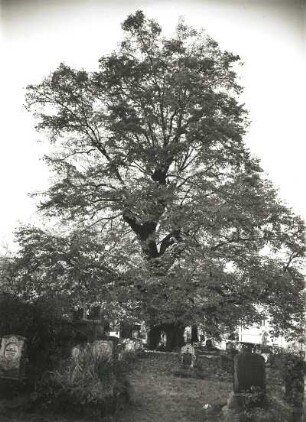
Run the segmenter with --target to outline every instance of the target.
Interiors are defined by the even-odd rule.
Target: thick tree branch
[[[174,241],[178,241],[178,242],[182,240],[181,235],[181,231],[180,229],[176,229],[172,231],[167,235],[163,238],[160,244],[159,256],[162,256],[169,247],[170,246],[176,242]]]

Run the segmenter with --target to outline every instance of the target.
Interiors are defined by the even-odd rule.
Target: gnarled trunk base
[[[160,325],[155,326],[151,326],[148,335],[148,346],[149,350],[155,350],[160,342],[161,337],[161,333],[163,330],[166,334],[166,351],[172,351],[175,349],[184,345],[184,337],[183,337],[185,326],[180,323],[165,323]]]
[[[194,343],[199,341],[198,333],[198,329],[196,325],[192,325],[191,330],[191,343]]]
[[[150,328],[148,334],[148,346],[149,350],[155,350],[157,347],[160,341],[161,337],[161,333],[162,329],[161,325],[157,325],[159,326],[150,326]]]
[[[166,334],[166,350],[168,351],[172,351],[177,348],[182,347],[184,344],[184,338],[183,336],[185,327],[183,324],[179,323],[170,323],[166,324],[162,324],[164,325],[162,327]]]

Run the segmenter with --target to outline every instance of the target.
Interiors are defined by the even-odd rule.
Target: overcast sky
[[[120,25],[127,15],[141,8],[148,16],[158,20],[166,34],[172,33],[179,17],[184,17],[187,23],[196,27],[203,27],[222,47],[240,55],[245,64],[241,72],[241,83],[245,88],[244,99],[252,122],[246,140],[252,152],[261,159],[262,165],[279,191],[280,197],[298,213],[306,219],[306,198],[305,191],[306,169],[305,109],[306,87],[305,83],[306,43],[305,37],[306,15],[306,0],[211,0],[160,1],[152,0],[2,0],[1,11],[1,117],[0,184],[1,205],[0,226],[0,243],[11,242],[12,232],[18,221],[35,221],[33,201],[26,194],[47,185],[47,169],[39,159],[47,145],[36,142],[42,137],[35,132],[33,117],[23,109],[24,88],[27,84],[39,82],[62,62],[77,68],[96,69],[99,56],[115,49],[122,36]]]

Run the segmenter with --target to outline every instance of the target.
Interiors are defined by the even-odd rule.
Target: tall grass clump
[[[97,354],[91,343],[87,345],[82,349],[78,349],[72,357],[62,362],[57,370],[46,373],[37,386],[35,401],[36,405],[47,410],[64,414],[94,417],[115,413],[129,398],[129,386],[124,373],[122,370],[123,363],[116,360],[111,356],[105,353]]]

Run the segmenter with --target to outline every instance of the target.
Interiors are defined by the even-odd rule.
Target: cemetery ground
[[[131,403],[125,406],[114,415],[102,419],[107,422],[217,422],[220,409],[225,404],[232,389],[232,375],[215,364],[216,360],[205,358],[199,367],[192,370],[182,371],[178,355],[162,353],[149,353],[139,357],[132,365],[128,375],[131,386]],[[40,413],[28,413],[20,410],[17,399],[14,407],[14,402],[7,408],[7,403],[1,402],[0,407],[0,422],[68,422],[72,420],[76,422],[86,422],[84,419],[71,418]],[[281,385],[275,371],[268,367],[267,374],[267,384],[270,392],[277,396],[282,396]],[[97,419],[86,419],[91,422],[97,421]]]

